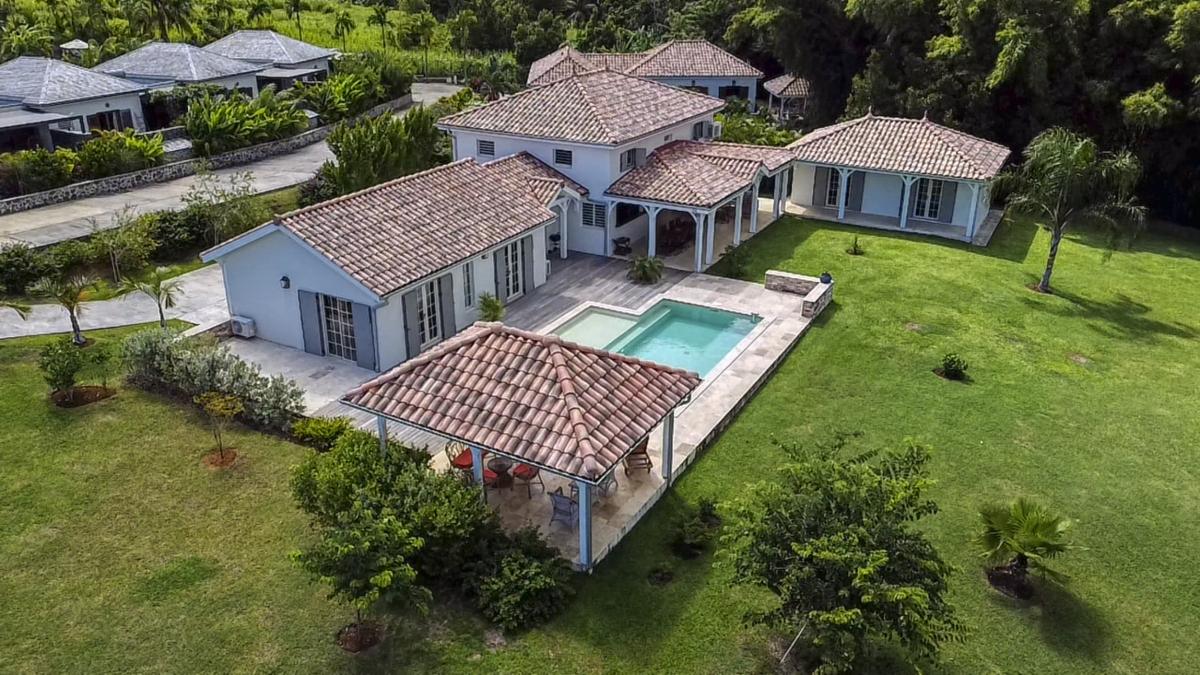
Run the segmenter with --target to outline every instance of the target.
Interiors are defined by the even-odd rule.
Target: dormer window
[[[481,156],[495,156],[495,146],[494,141],[488,140],[477,140],[477,154]]]
[[[573,162],[573,154],[571,150],[559,149],[554,149],[554,162],[556,165],[571,166]]]
[[[631,148],[621,153],[620,158],[620,171],[627,171],[635,167],[637,159],[637,148]]]

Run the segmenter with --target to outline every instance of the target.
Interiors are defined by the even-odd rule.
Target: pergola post
[[[980,184],[971,182],[970,187],[972,192],[967,232],[967,239],[969,240],[973,238],[978,224],[977,213],[979,201],[980,189]]]
[[[383,415],[376,415],[377,430],[377,434],[379,441],[379,446],[381,454],[385,454],[387,450],[388,439],[388,435],[386,419]]]
[[[703,272],[702,261],[704,238],[704,214],[697,212],[693,212],[692,214],[696,224],[695,231],[694,260],[694,267],[696,272]]]
[[[579,555],[581,567],[586,571],[590,571],[592,564],[592,535],[591,528],[592,524],[591,513],[591,485],[583,481],[577,481],[578,488],[579,546]]]
[[[900,228],[905,229],[907,224],[911,194],[911,188],[917,177],[908,175],[902,175],[901,178],[903,183],[902,192],[902,198],[900,218]]]
[[[559,236],[560,259],[565,259],[568,257],[567,250],[567,235],[568,225],[570,218],[570,213],[572,208],[573,200],[566,201],[562,208],[562,217],[560,221]]]
[[[663,420],[663,433],[661,459],[661,465],[660,469],[663,480],[669,485],[672,479],[673,467],[673,441],[675,410],[673,408]]]
[[[706,216],[707,229],[705,246],[706,250],[705,257],[705,261],[706,265],[711,265],[714,260],[714,245],[716,225],[716,207],[708,212]]]
[[[615,226],[614,222],[615,218],[616,202],[611,201],[606,204],[605,231],[606,240],[605,245],[606,256],[613,257],[613,243]]]
[[[743,204],[745,198],[743,193],[739,193],[736,199],[735,214],[735,225],[733,237],[733,242],[735,246],[741,243],[743,211]]]
[[[482,458],[482,453],[481,449],[475,446],[471,446],[470,449],[472,457],[472,470],[475,483],[480,486],[482,490],[483,499],[486,503],[486,487],[484,484],[484,470]]]
[[[657,216],[662,207],[652,206],[646,206],[648,217],[647,244],[647,256],[651,258],[656,257]]]
[[[772,220],[777,219],[780,215],[780,200],[782,180],[782,173],[778,173],[774,177],[772,216]]]
[[[750,231],[752,234],[757,232],[759,207],[758,198],[760,187],[761,176],[755,178],[751,195],[751,208]]]
[[[848,188],[847,183],[851,170],[838,168],[839,177],[838,192],[838,220],[844,220],[846,205],[846,200]]]

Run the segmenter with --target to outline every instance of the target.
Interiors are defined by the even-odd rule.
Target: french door
[[[922,178],[918,180],[914,210],[914,216],[921,219],[935,220],[939,219],[943,184],[942,180]]]
[[[521,241],[517,240],[506,245],[503,249],[505,265],[505,278],[501,281],[504,283],[505,297],[509,300],[515,300],[523,294],[524,286],[524,251],[521,245]]]
[[[339,298],[321,294],[322,304],[322,315],[323,319],[327,353],[357,363],[357,341],[354,330],[353,307],[352,302]]]
[[[441,340],[441,328],[439,298],[439,289],[440,279],[436,279],[422,286],[418,294],[417,309],[418,337],[421,350]]]

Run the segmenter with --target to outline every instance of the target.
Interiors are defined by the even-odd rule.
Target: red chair
[[[544,494],[546,490],[544,483],[540,477],[540,473],[538,468],[528,464],[518,463],[511,473],[514,480],[523,482],[526,485],[528,497],[532,499],[532,482],[538,482]]]

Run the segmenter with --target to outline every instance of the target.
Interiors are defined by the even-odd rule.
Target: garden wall
[[[820,314],[831,301],[833,296],[833,282],[823,283],[819,278],[801,275],[775,270],[768,270],[765,275],[765,289],[804,296],[801,315],[807,318],[813,318]]]
[[[123,192],[145,185],[173,180],[195,174],[205,160],[196,158],[173,162],[142,170],[94,180],[84,181],[46,191],[0,200],[0,215],[15,213],[45,206],[89,197]],[[221,169],[245,164],[288,153],[325,140],[333,130],[334,125],[324,125],[294,136],[236,150],[206,159],[210,169]],[[404,109],[412,104],[412,93],[379,105],[363,113],[360,117],[375,116],[390,111]]]

